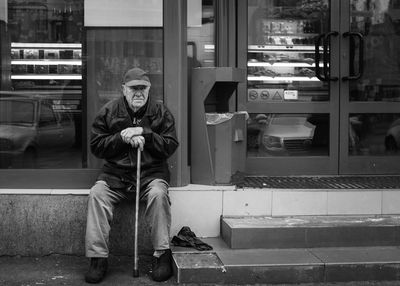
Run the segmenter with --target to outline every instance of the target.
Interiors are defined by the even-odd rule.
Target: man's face
[[[150,86],[143,85],[139,85],[129,86],[123,85],[123,93],[130,107],[135,111],[136,111],[145,105],[148,99],[149,92]]]

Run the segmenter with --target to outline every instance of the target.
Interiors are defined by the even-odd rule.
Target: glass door
[[[247,68],[247,83],[245,87],[239,87],[239,93],[247,95],[239,98],[239,110],[246,110],[249,114],[247,125],[247,152],[246,171],[251,174],[284,175],[309,174],[333,174],[338,172],[339,128],[339,79],[333,76],[339,74],[339,48],[338,33],[339,25],[339,2],[324,0],[320,1],[302,0],[251,0],[247,1],[238,1],[239,11],[247,11],[247,23],[239,23],[239,27],[247,27],[246,31],[238,31],[247,35],[247,46],[239,42],[239,51],[246,51],[246,62],[239,61],[239,66]]]
[[[348,21],[341,21],[340,31],[342,44],[341,55],[343,62],[341,66],[341,83],[340,124],[340,137],[344,139],[340,140],[340,174],[388,174],[399,173],[400,169],[400,40],[400,0],[348,0],[342,2],[341,17]]]

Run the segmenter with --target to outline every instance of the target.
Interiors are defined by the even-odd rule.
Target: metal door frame
[[[247,157],[246,162],[246,173],[255,175],[259,174],[266,175],[307,175],[314,174],[323,175],[338,174],[339,138],[339,81],[332,81],[329,88],[330,101],[324,102],[310,102],[284,103],[255,103],[247,102],[247,81],[238,85],[238,110],[243,110],[251,113],[255,112],[272,113],[328,113],[330,130],[329,135],[329,156],[298,156],[290,157],[286,156],[266,157]],[[238,66],[243,69],[247,70],[247,38],[248,20],[247,1],[238,1]],[[337,37],[331,39],[331,75],[338,76],[339,72],[339,41]],[[332,31],[339,31],[339,1],[331,1],[330,14],[331,16],[330,23]]]

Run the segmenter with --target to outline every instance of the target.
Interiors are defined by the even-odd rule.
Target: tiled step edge
[[[367,248],[355,248],[345,249],[320,249],[314,252],[310,251],[310,257],[299,258],[299,251],[309,251],[309,250],[262,250],[257,252],[262,255],[282,256],[288,260],[272,262],[257,263],[257,258],[247,257],[251,262],[246,263],[242,261],[230,263],[233,255],[240,255],[246,257],[246,253],[231,254],[214,252],[210,253],[174,253],[175,273],[178,283],[245,284],[257,284],[261,283],[276,284],[320,283],[329,282],[372,281],[394,281],[400,279],[400,250],[396,248],[376,248],[369,251]],[[348,255],[353,255],[353,260]],[[292,251],[297,251],[297,254]]]
[[[355,217],[352,222],[350,217],[336,217],[332,223],[315,221],[319,218],[315,216],[305,223],[299,223],[303,217],[296,217],[288,218],[287,224],[277,223],[272,220],[279,220],[284,218],[267,218],[263,224],[263,217],[253,218],[221,218],[221,236],[229,247],[236,249],[263,248],[300,248],[323,247],[377,246],[393,246],[400,245],[400,216],[372,217]]]

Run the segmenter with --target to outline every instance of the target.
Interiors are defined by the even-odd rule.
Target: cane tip
[[[139,277],[139,270],[138,269],[134,269],[133,273],[133,277]]]

